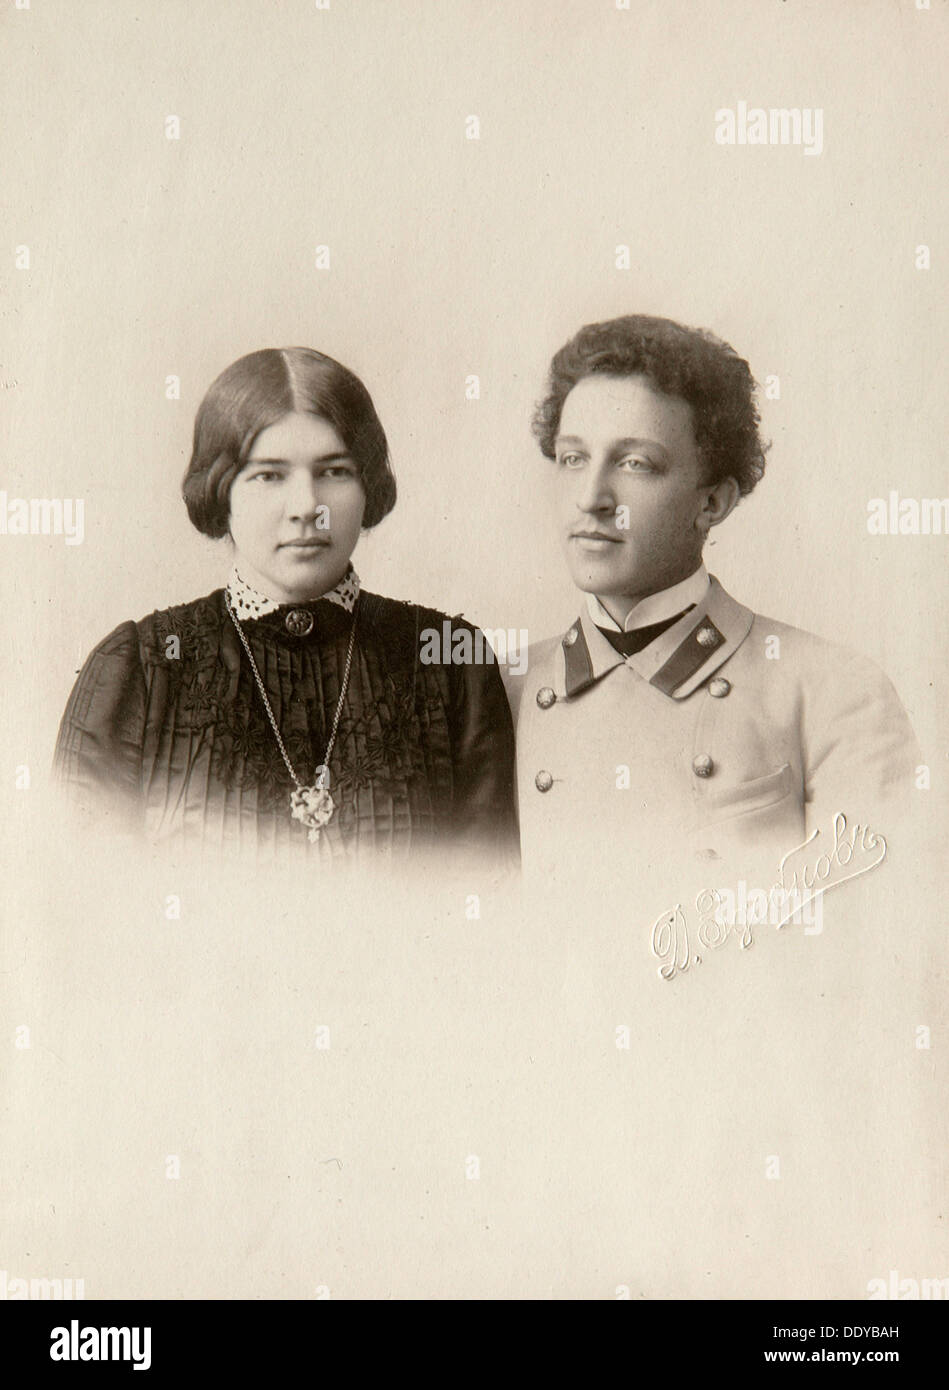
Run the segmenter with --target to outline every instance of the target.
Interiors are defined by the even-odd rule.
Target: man
[[[763,477],[764,455],[751,371],[730,347],[710,334],[658,318],[631,316],[584,327],[552,360],[548,392],[533,421],[542,452],[553,461],[562,542],[572,579],[584,596],[579,615],[563,632],[529,649],[528,673],[511,691],[517,726],[519,803],[524,864],[554,881],[594,867],[597,875],[695,870],[689,879],[714,878],[716,860],[765,875],[817,828],[832,842],[835,812],[885,835],[898,807],[909,802],[920,755],[901,703],[886,677],[869,661],[805,632],[751,612],[708,574],[701,559],[708,536]]]

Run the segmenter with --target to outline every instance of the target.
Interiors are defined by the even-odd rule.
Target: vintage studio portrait
[[[684,872],[773,866],[841,812],[888,832],[909,812],[921,753],[899,697],[888,677],[869,658],[756,612],[726,590],[703,562],[707,539],[758,486],[768,487],[754,376],[741,354],[710,332],[643,314],[587,325],[556,352],[533,424],[541,452],[550,460],[560,540],[569,574],[579,593],[579,612],[562,633],[531,646],[528,677],[508,682],[517,719],[518,799],[524,864],[549,881],[568,879],[588,851],[576,832],[580,824],[593,836],[603,861],[628,880],[657,868],[681,881]]]
[[[0,15],[6,241],[0,247],[0,554],[5,600],[0,732],[6,871],[0,906],[0,1307],[42,1299],[69,1360],[72,1322],[153,1327],[153,1367],[200,1372],[163,1337],[161,1320],[195,1316],[210,1372],[229,1381],[226,1349],[307,1347],[338,1330],[342,1302],[611,1301],[618,1333],[680,1377],[761,1367],[790,1327],[825,1329],[804,1350],[869,1353],[841,1324],[883,1324],[912,1302],[949,1300],[946,877],[947,348],[945,123],[949,0],[5,0]]]
[[[124,624],[95,648],[78,678],[62,722],[54,758],[59,782],[75,802],[123,829],[257,850],[292,845],[325,856],[455,845],[517,861],[512,730],[498,667],[483,641],[459,661],[453,640],[440,641],[447,615],[363,592],[351,558],[362,531],[377,525],[395,505],[396,489],[383,430],[364,385],[340,363],[312,349],[251,352],[220,374],[200,406],[182,492],[191,524],[232,549],[227,586],[197,601]],[[609,863],[645,878],[669,857],[751,864],[780,858],[844,809],[883,825],[906,811],[920,754],[898,695],[871,660],[753,611],[726,592],[702,561],[706,539],[765,478],[766,452],[749,364],[713,334],[660,318],[630,315],[583,328],[555,354],[533,425],[542,454],[551,461],[566,568],[583,598],[579,614],[562,635],[531,645],[523,670],[506,681],[517,723],[518,821],[526,868],[551,881],[569,870],[577,825],[594,830]],[[446,660],[430,660],[435,633]]]
[[[213,382],[196,416],[193,451],[181,491],[193,526],[231,548],[232,565],[226,585],[203,598],[123,624],[94,649],[78,678],[63,718],[54,759],[59,782],[77,805],[120,830],[142,829],[154,839],[229,845],[249,854],[290,847],[327,860],[370,850],[403,857],[416,849],[463,847],[516,862],[511,722],[497,665],[451,662],[455,636],[445,642],[445,661],[424,661],[433,631],[441,638],[447,615],[364,592],[351,558],[362,531],[378,525],[397,502],[385,434],[363,382],[339,362],[311,348],[257,350],[232,364]]]

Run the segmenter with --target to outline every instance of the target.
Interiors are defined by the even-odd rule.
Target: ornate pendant
[[[290,794],[291,817],[300,820],[308,829],[308,839],[311,843],[318,840],[321,828],[329,822],[335,810],[335,805],[329,791],[317,785],[296,787]]]

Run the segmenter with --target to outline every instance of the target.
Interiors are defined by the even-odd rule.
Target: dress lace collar
[[[235,568],[231,573],[227,586],[227,591],[234,614],[240,620],[256,619],[284,608],[293,606],[273,600],[252,587],[242,579]],[[352,613],[360,588],[360,579],[351,563],[342,578],[334,588],[319,596],[319,598],[339,605],[348,612]]]

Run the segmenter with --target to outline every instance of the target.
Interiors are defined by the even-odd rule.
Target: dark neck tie
[[[678,621],[696,605],[693,604],[674,616],[653,624],[626,632],[617,632],[600,627],[599,630],[617,651],[625,657],[640,652],[662,633]]]

